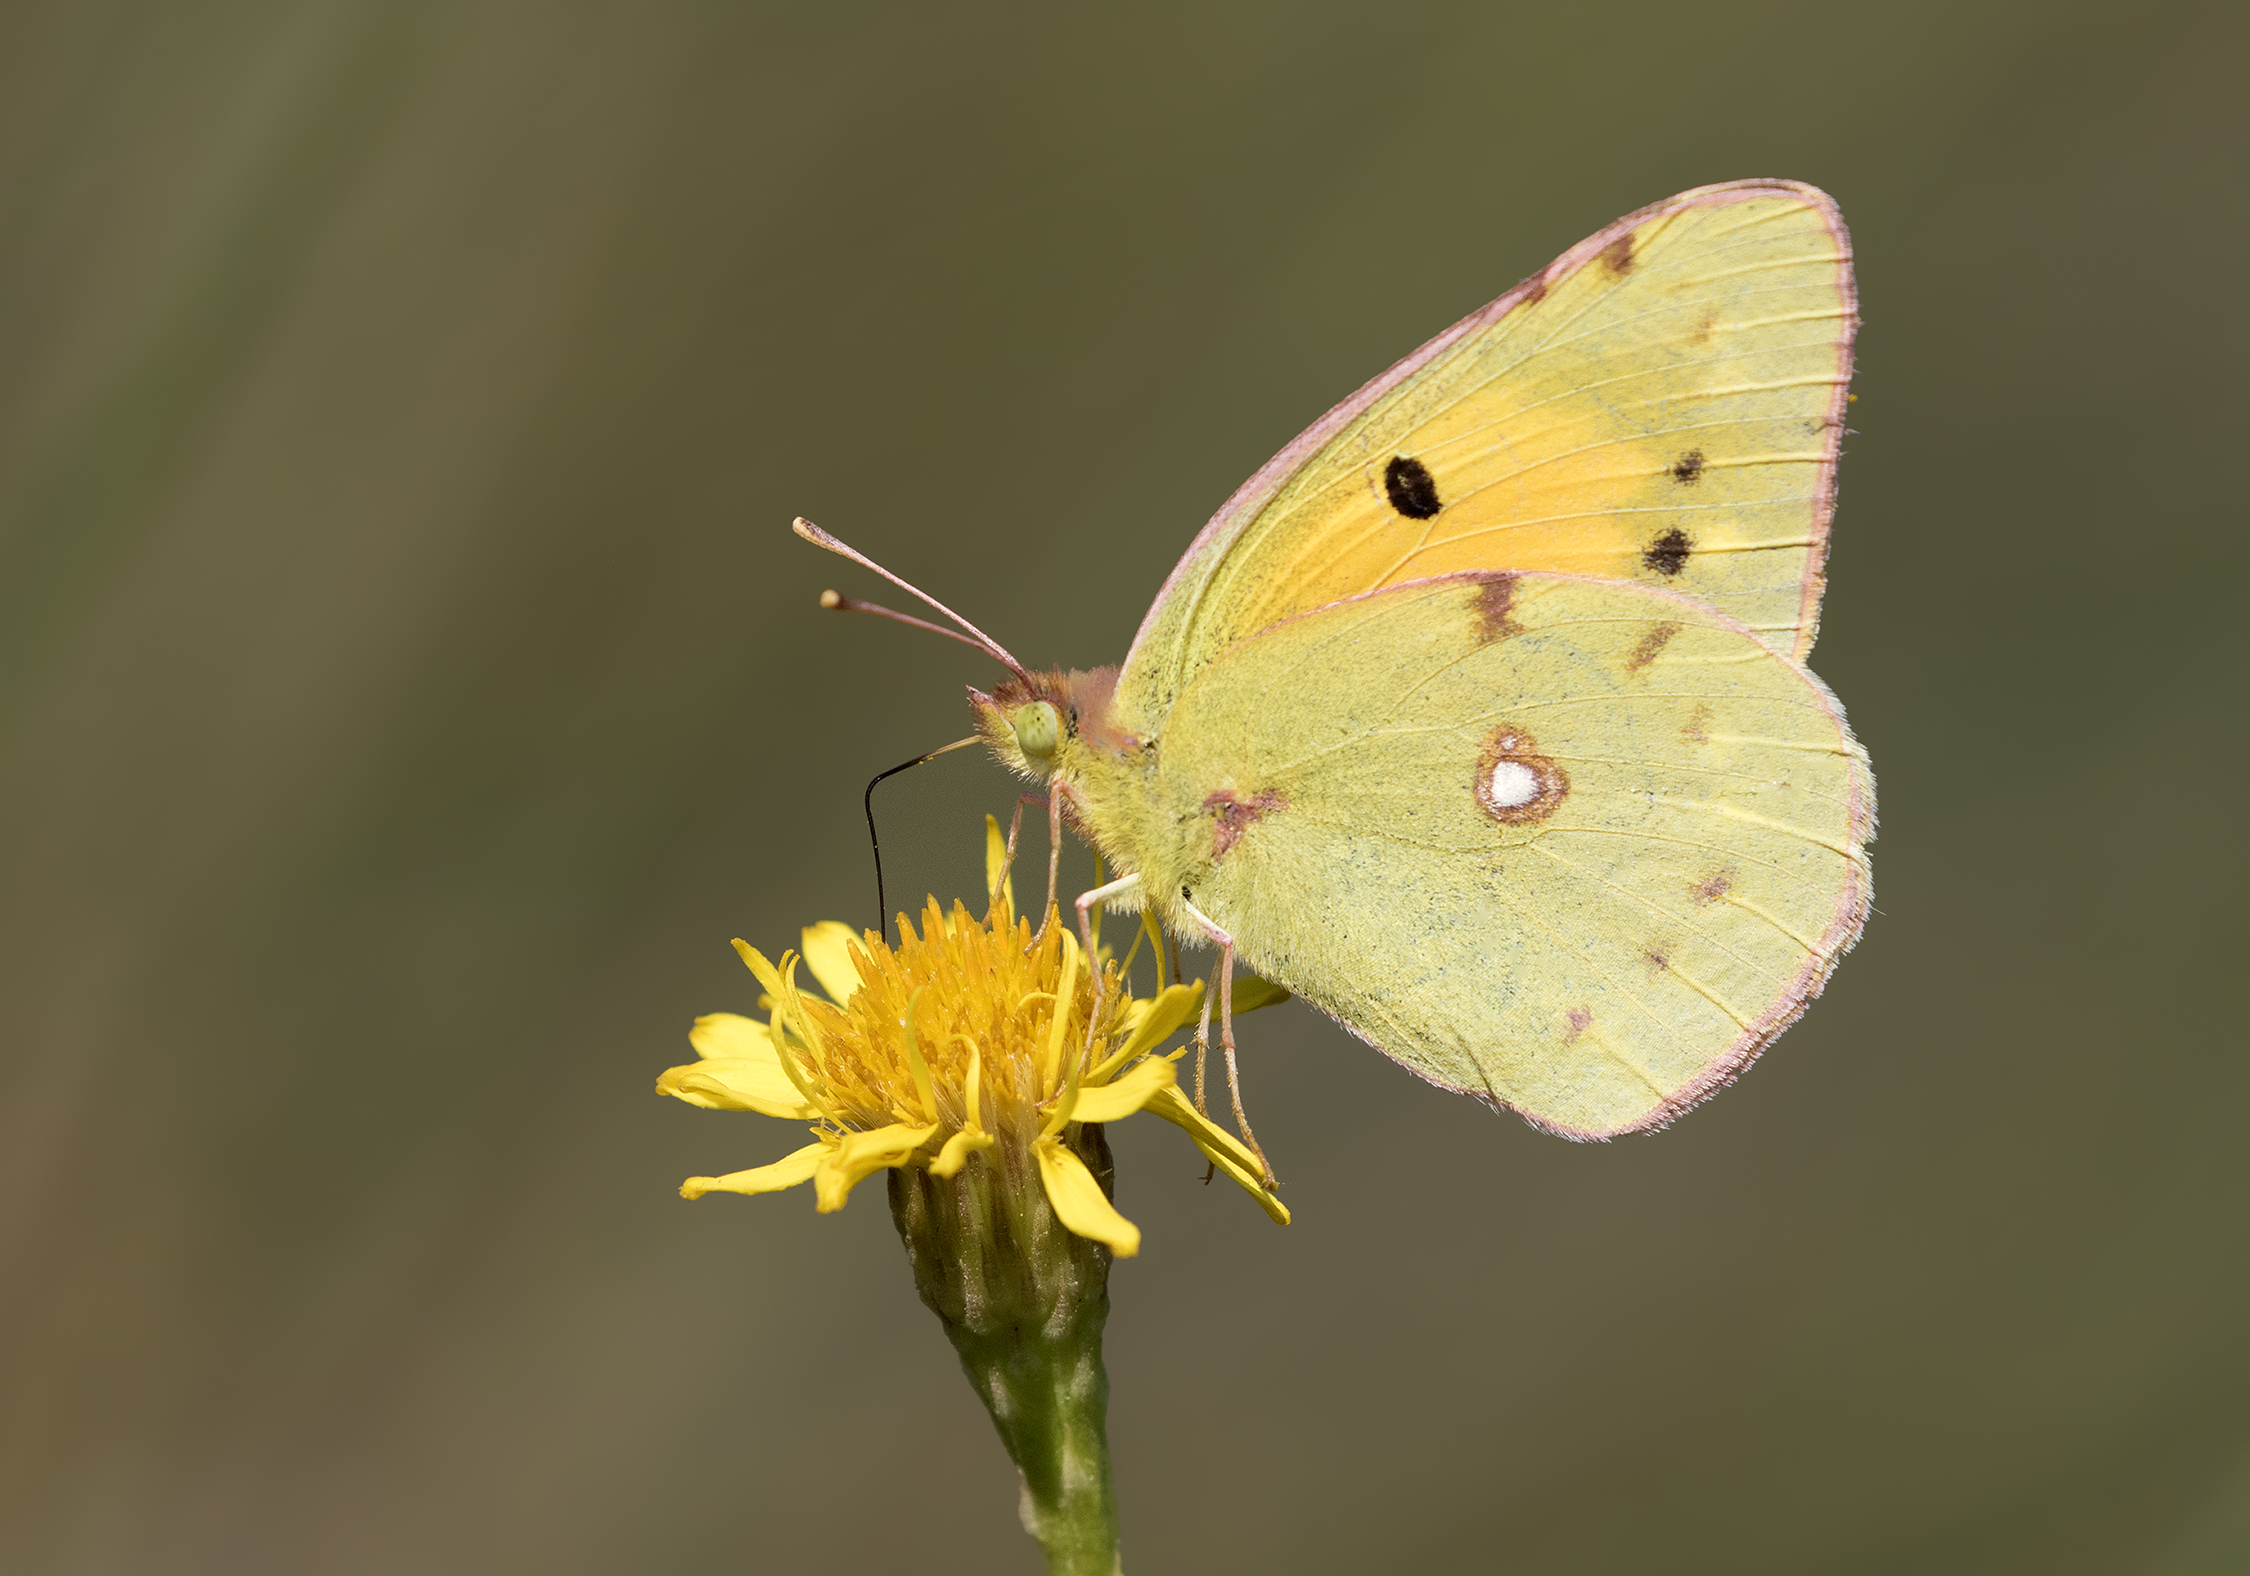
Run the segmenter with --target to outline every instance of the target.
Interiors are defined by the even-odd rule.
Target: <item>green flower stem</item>
[[[917,1166],[889,1170],[890,1202],[924,1302],[938,1315],[1022,1479],[1021,1515],[1026,1528],[1040,1543],[1054,1576],[1115,1576],[1119,1570],[1115,1500],[1105,1427],[1108,1385],[1100,1354],[1111,1254],[1107,1247],[1070,1233],[1055,1217],[1029,1151],[1006,1141],[975,1155],[956,1177],[944,1180]],[[1100,1125],[1073,1124],[1066,1139],[1108,1194],[1112,1189],[1113,1163]]]

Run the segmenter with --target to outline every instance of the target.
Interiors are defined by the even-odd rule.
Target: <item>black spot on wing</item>
[[[1647,568],[1668,577],[1680,574],[1692,552],[1693,542],[1682,530],[1675,528],[1662,534],[1643,553],[1643,563]]]
[[[1699,480],[1705,465],[1705,456],[1700,449],[1686,452],[1671,468],[1671,474],[1676,482],[1682,484],[1693,484]]]
[[[1433,477],[1419,461],[1405,456],[1395,456],[1389,461],[1384,474],[1385,489],[1391,506],[1401,515],[1414,519],[1427,519],[1436,515],[1442,507]]]

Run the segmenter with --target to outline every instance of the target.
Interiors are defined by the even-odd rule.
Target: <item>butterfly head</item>
[[[1003,763],[1027,777],[1044,781],[1059,775],[1070,775],[1086,748],[1112,742],[1107,720],[1117,670],[1108,668],[1087,672],[1036,672],[999,684],[990,694],[972,688],[969,693],[979,732]]]

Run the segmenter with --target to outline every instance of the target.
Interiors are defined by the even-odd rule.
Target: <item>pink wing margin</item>
[[[1822,992],[1840,961],[1859,941],[1872,906],[1871,863],[1864,850],[1875,835],[1877,822],[1872,775],[1863,757],[1846,811],[1854,845],[1861,850],[1831,921],[1798,975],[1717,1059],[1640,1121],[1603,1131],[1575,1129],[1544,1121],[1495,1099],[1487,1090],[1457,1090],[1501,1109],[1513,1110],[1534,1127],[1574,1141],[1601,1141],[1631,1133],[1658,1131],[1736,1080],[1785,1031],[1797,1021]],[[1840,703],[1820,678],[1800,666],[1796,670],[1850,742],[1853,738]]]
[[[1812,550],[1800,601],[1798,661],[1808,653],[1825,582],[1824,566],[1834,509],[1858,304],[1848,233],[1833,198],[1811,184],[1775,179],[1749,179],[1691,189],[1636,210],[1584,240],[1474,314],[1449,327],[1334,406],[1243,483],[1198,533],[1158,592],[1124,660],[1124,670],[1130,673],[1165,609],[1199,561],[1216,561],[1216,549],[1246,526],[1298,470],[1381,397],[1462,340],[1486,330],[1524,302],[1541,300],[1553,283],[1576,272],[1625,235],[1657,217],[1699,207],[1716,207],[1766,197],[1796,198],[1816,209],[1839,247],[1848,327],[1838,351],[1846,377],[1836,385],[1828,414],[1826,450],[1817,487]]]

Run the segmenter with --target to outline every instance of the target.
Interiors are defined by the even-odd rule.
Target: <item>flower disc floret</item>
[[[948,913],[930,898],[918,933],[901,915],[899,944],[831,922],[806,929],[801,953],[784,953],[777,965],[739,939],[735,947],[765,990],[769,1022],[723,1013],[699,1018],[689,1036],[700,1060],[664,1072],[657,1091],[699,1106],[812,1121],[813,1142],[772,1164],[722,1176],[688,1178],[682,1194],[771,1192],[811,1180],[822,1213],[842,1208],[855,1184],[886,1168],[912,1166],[949,1178],[980,1158],[1020,1176],[1035,1170],[1061,1223],[1125,1257],[1138,1251],[1140,1231],[1119,1214],[1074,1147],[1076,1124],[1113,1122],[1145,1108],[1185,1129],[1201,1151],[1281,1222],[1289,1213],[1262,1183],[1262,1166],[1244,1145],[1204,1117],[1179,1093],[1174,1063],[1181,1053],[1155,1050],[1198,1012],[1204,988],[1175,982],[1145,1000],[1131,997],[1119,965],[1102,958],[1090,968],[1074,934],[1051,918],[1035,938],[1028,920],[1013,917],[1002,889],[982,921],[959,903]],[[799,960],[826,991],[825,998],[797,986]]]

